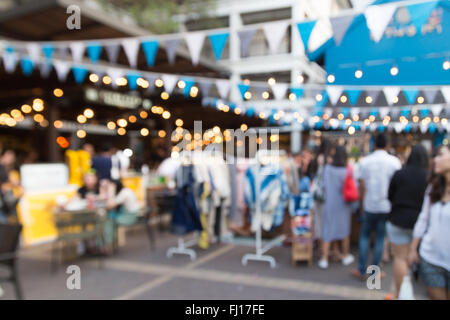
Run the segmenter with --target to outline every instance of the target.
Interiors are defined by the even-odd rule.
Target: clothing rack
[[[172,258],[174,254],[184,255],[188,255],[193,262],[197,257],[196,251],[190,248],[198,243],[199,232],[195,232],[195,235],[193,239],[187,240],[183,237],[178,237],[178,243],[176,247],[171,247],[168,249],[166,254],[167,258]],[[214,151],[192,151],[188,152],[184,151],[180,153],[180,158],[182,163],[193,163],[200,158],[197,156],[223,156],[222,152]],[[212,243],[218,242],[221,239],[213,239]]]
[[[185,240],[185,238],[180,236],[178,239],[178,243],[176,247],[171,247],[167,250],[166,254],[167,258],[172,258],[174,254],[184,255],[188,255],[193,262],[196,259],[197,255],[195,250],[189,248],[195,245],[198,241],[198,232],[195,232],[194,238],[190,240]],[[192,163],[192,154],[184,151],[180,153],[180,165],[183,165],[187,163]]]
[[[195,250],[189,248],[197,244],[198,240],[198,234],[197,232],[195,238],[187,241],[182,237],[178,237],[178,243],[177,247],[171,247],[168,249],[166,254],[167,258],[171,258],[175,254],[186,255],[190,256],[191,260],[193,261],[195,260],[197,256]]]
[[[268,242],[263,247],[262,234],[262,225],[260,222],[256,231],[255,238],[255,245],[256,253],[246,254],[243,256],[241,261],[244,266],[246,266],[249,260],[269,262],[271,268],[276,268],[276,261],[273,257],[269,255],[265,255],[265,253],[274,247],[282,243],[287,237],[284,235],[279,236],[272,240]],[[256,188],[255,197],[255,215],[254,219],[260,219],[261,215],[261,207],[259,194],[261,182],[260,178],[258,173],[255,177],[255,184]],[[257,172],[259,173],[261,156],[287,155],[284,150],[261,150],[256,153]]]

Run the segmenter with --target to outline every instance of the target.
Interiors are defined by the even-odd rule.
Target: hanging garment
[[[197,206],[194,195],[194,190],[193,186],[195,182],[193,172],[193,165],[181,166],[177,172],[177,194],[175,200],[174,208],[172,216],[172,232],[178,235],[185,235],[194,231],[202,231],[203,229],[200,218],[200,213]]]
[[[256,231],[260,224],[264,230],[269,231],[273,228],[281,225],[284,217],[284,213],[289,195],[289,188],[285,178],[284,173],[279,166],[268,165],[264,166],[259,166],[251,165],[246,172],[245,189],[245,200],[250,209],[252,221],[251,226],[252,231]],[[259,195],[261,215],[259,217],[255,215],[256,209],[256,191]],[[259,189],[256,185],[257,180],[259,181]]]
[[[291,194],[299,194],[299,187],[298,185],[299,177],[297,168],[295,167],[294,160],[291,158],[283,158],[282,162],[281,163],[289,188]]]
[[[310,211],[312,207],[313,203],[312,196],[310,192],[303,192],[299,195],[291,195],[289,201],[289,213],[291,217],[291,228],[294,235],[300,236],[312,231],[311,228],[311,220]]]

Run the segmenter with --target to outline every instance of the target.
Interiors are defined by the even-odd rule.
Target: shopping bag
[[[353,172],[352,168],[348,165],[346,175],[344,182],[343,189],[343,197],[346,202],[353,202],[359,200],[359,194],[357,186],[353,176]]]
[[[404,276],[400,289],[398,299],[401,300],[415,300],[413,291],[413,287],[410,275],[405,275],[407,276]]]

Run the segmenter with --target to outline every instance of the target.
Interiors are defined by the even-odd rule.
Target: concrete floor
[[[150,252],[146,234],[138,230],[127,235],[127,242],[116,255],[104,259],[103,267],[99,267],[98,260],[94,258],[78,260],[70,264],[77,264],[81,270],[81,290],[69,290],[66,285],[67,275],[63,265],[54,275],[50,271],[50,253],[48,245],[24,249],[20,251],[19,272],[25,299],[181,299],[239,299],[253,299],[257,300],[272,299],[338,299],[342,300],[381,299],[392,290],[393,281],[391,264],[387,264],[384,269],[388,275],[382,281],[380,290],[369,290],[365,283],[351,277],[350,273],[357,263],[346,267],[338,263],[330,263],[329,270],[322,270],[317,267],[317,256],[313,267],[308,267],[306,263],[293,266],[290,261],[291,249],[287,247],[275,247],[268,252],[277,260],[277,267],[272,270],[266,262],[250,262],[246,267],[241,264],[242,255],[253,252],[252,247],[229,244],[214,244],[207,251],[194,247],[198,253],[197,260],[191,261],[187,256],[177,255],[170,259],[166,257],[166,249],[177,244],[177,238],[167,233],[158,233],[156,249]],[[417,299],[427,299],[423,283],[415,283],[415,294]],[[14,290],[10,284],[2,283],[5,294],[0,299],[14,299]]]

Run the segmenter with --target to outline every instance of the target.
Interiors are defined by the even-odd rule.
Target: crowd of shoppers
[[[374,152],[360,159],[353,167],[347,157],[345,147],[340,145],[334,146],[327,140],[323,140],[315,158],[312,162],[312,174],[312,191],[315,204],[314,209],[315,224],[314,231],[320,252],[319,267],[325,269],[329,267],[329,256],[347,266],[353,263],[354,258],[350,251],[350,237],[352,226],[352,213],[356,212],[361,222],[359,236],[357,268],[350,273],[361,281],[368,278],[367,264],[371,250],[371,237],[374,236],[371,264],[380,267],[382,279],[385,275],[383,268],[382,257],[392,253],[393,259],[393,273],[395,285],[395,292],[389,295],[386,299],[398,299],[403,281],[411,272],[420,275],[427,286],[430,299],[450,299],[450,149],[448,145],[441,146],[432,160],[424,146],[420,144],[412,146],[410,154],[402,160],[388,152],[390,146],[386,135],[378,134],[374,140]],[[354,171],[355,182],[359,190],[359,201],[347,202],[344,196],[348,174]]]

